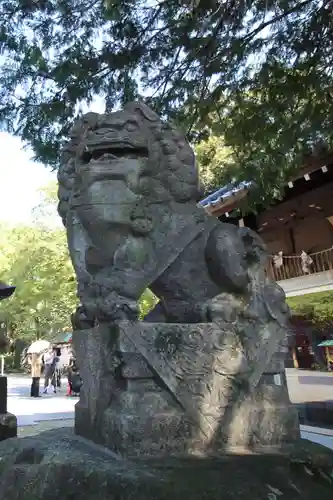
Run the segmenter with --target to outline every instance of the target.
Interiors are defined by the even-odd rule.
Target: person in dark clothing
[[[56,364],[58,359],[56,355],[56,353],[54,349],[50,349],[47,353],[43,355],[44,369],[44,393],[47,393],[47,391],[50,381],[53,387],[54,393],[56,393],[56,379],[54,375],[55,373]]]
[[[78,369],[74,360],[73,361],[68,370],[68,383],[67,396],[71,396],[75,394],[79,395],[82,384],[82,380],[78,371]]]
[[[55,368],[52,379],[51,383],[54,387],[61,388],[61,367],[60,363],[61,353],[61,349],[59,348],[54,348],[54,352],[57,359],[56,361]]]
[[[39,354],[33,353],[31,356],[30,360],[31,366],[31,374],[32,380],[30,394],[31,397],[39,397],[41,371],[41,367],[42,365],[41,360]]]

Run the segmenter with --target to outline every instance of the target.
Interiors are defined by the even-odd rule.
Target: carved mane
[[[193,152],[189,144],[184,138],[184,136],[169,124],[162,121],[159,116],[144,104],[139,102],[135,102],[124,105],[123,113],[134,115],[140,123],[140,129],[147,140],[149,155],[149,163],[150,167],[148,175],[159,184],[170,194],[175,202],[182,203],[190,200],[197,201],[202,193],[199,186],[199,179]],[[70,139],[63,151],[58,175],[59,189],[58,193],[59,199],[58,211],[65,226],[68,211],[71,205],[71,198],[75,183],[79,187],[80,181],[76,167],[76,160],[78,152],[83,150],[86,135],[92,130],[96,130],[105,115],[100,115],[96,113],[87,113],[77,120],[70,133]]]

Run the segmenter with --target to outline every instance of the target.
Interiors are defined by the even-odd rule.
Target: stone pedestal
[[[7,412],[7,377],[3,376],[0,376],[0,414],[6,414]]]
[[[211,454],[236,448],[276,447],[286,443],[291,443],[299,438],[298,416],[290,404],[284,374],[284,362],[287,350],[284,330],[276,323],[267,330],[267,325],[245,321],[236,322],[193,324],[137,323],[121,322],[117,325],[99,327],[74,333],[73,340],[83,382],[82,394],[75,410],[75,426],[77,434],[93,440],[127,457],[185,454]]]
[[[8,412],[4,414],[0,414],[0,441],[2,441],[10,438],[17,437],[17,420],[16,416]]]
[[[221,457],[172,457],[125,460],[108,450],[71,433],[67,427],[41,433],[35,436],[9,440],[0,443],[0,500],[105,500],[148,500],[204,500],[331,500],[333,492],[332,476],[333,472],[333,455],[331,450],[302,440],[288,449],[267,453],[230,453]]]
[[[0,441],[17,436],[17,421],[16,416],[12,414],[7,412],[7,377],[3,376],[0,376]]]

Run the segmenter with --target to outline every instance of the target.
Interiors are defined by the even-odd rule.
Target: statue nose
[[[11,286],[4,283],[5,282],[0,282],[0,300],[10,297],[14,292],[16,288],[15,286]]]

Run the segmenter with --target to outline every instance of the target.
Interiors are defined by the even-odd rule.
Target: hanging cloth
[[[306,274],[310,274],[312,269],[313,259],[304,251],[302,251],[301,255],[301,259],[302,263],[301,265],[303,273]]]
[[[283,251],[279,251],[277,255],[273,255],[273,264],[276,269],[278,269],[282,267],[283,265]]]

